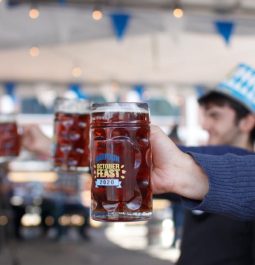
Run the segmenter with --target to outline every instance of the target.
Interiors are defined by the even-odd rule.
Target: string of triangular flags
[[[218,33],[223,39],[225,41],[226,45],[229,45],[234,32],[235,26],[235,22],[231,21],[215,21],[214,24],[215,28]]]
[[[110,16],[114,33],[117,40],[121,40],[125,38],[124,37],[127,31],[128,27],[130,23],[131,15],[127,13],[111,13]],[[216,20],[215,22],[214,20],[214,26],[216,31],[223,39],[226,45],[229,45],[233,35],[235,27],[235,22],[233,21]]]
[[[121,11],[115,11],[117,12],[112,12],[108,14],[111,21],[112,29],[113,29],[113,33],[117,40],[119,41],[123,40],[128,30],[128,28],[130,24],[130,20],[132,17],[130,13]],[[232,21],[221,20],[217,20],[213,22],[214,24],[215,30],[223,39],[226,45],[229,45],[234,32],[236,22]],[[10,7],[15,7],[18,5],[23,3],[23,1],[21,0],[8,0],[7,2],[7,6]],[[58,3],[63,6],[67,4],[69,0],[57,0]]]

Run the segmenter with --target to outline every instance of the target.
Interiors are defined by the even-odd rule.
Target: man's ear
[[[253,114],[248,114],[246,117],[242,118],[239,125],[241,130],[244,132],[248,133],[252,131],[255,126],[255,115]]]

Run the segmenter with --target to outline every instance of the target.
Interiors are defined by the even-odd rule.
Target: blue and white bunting
[[[235,26],[235,23],[231,21],[216,21],[214,22],[215,28],[216,30],[223,39],[225,41],[226,45],[229,45],[231,40],[231,38],[233,34]]]
[[[127,13],[123,13],[119,12],[121,13],[111,13],[110,16],[111,21],[115,36],[116,36],[117,40],[122,40],[124,37],[128,27],[131,15]]]

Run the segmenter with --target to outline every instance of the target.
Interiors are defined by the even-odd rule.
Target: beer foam
[[[55,112],[58,112],[68,114],[90,114],[90,111],[88,110],[82,110],[82,109],[80,110],[76,108],[70,108],[67,110],[63,108],[62,109],[60,108]]]
[[[87,101],[71,99],[64,99],[61,101],[57,102],[57,104],[55,108],[56,111],[59,112],[74,114],[90,114],[89,105]]]
[[[92,106],[92,109],[91,113],[108,112],[130,112],[143,113],[147,113],[150,111],[148,110],[138,106],[137,103],[130,103],[126,102],[128,103],[112,103]],[[97,108],[95,109],[93,109],[93,108]],[[143,104],[142,102],[141,104]]]
[[[8,115],[0,115],[0,123],[12,123],[16,121],[15,116],[10,114]]]

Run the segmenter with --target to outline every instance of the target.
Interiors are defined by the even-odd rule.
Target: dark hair
[[[219,106],[228,106],[234,110],[236,114],[236,121],[237,123],[243,118],[252,113],[251,112],[251,111],[246,108],[242,103],[222,93],[214,91],[212,91],[198,99],[198,101],[199,105],[205,107],[211,104],[213,104]],[[249,138],[252,144],[255,140],[255,126],[250,133],[250,138]]]

